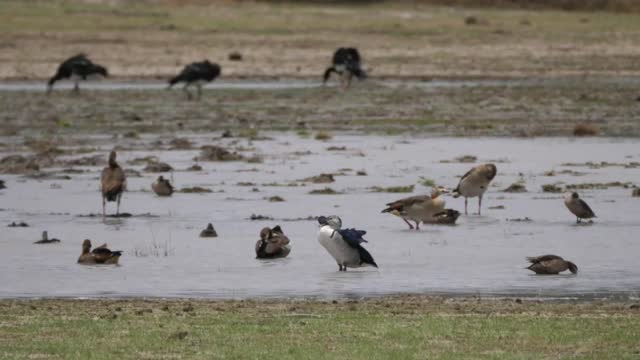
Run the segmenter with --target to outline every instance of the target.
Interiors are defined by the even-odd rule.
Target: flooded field
[[[497,138],[432,138],[401,136],[356,136],[335,134],[329,141],[273,132],[260,139],[220,138],[220,133],[177,134],[192,143],[177,150],[173,135],[151,135],[113,140],[111,136],[69,137],[57,147],[62,152],[37,172],[0,176],[7,188],[0,191],[0,224],[4,229],[0,244],[4,260],[0,265],[0,297],[115,297],[126,296],[233,298],[264,297],[334,297],[418,293],[477,294],[494,295],[511,294],[552,297],[621,295],[635,298],[640,290],[640,269],[637,265],[640,200],[631,196],[632,186],[640,183],[640,139],[603,138],[545,138],[527,139]],[[460,176],[476,163],[496,162],[499,172],[484,200],[482,215],[461,216],[456,226],[425,226],[419,231],[410,231],[401,219],[380,212],[386,203],[399,198],[430,191],[423,183],[455,187]],[[381,268],[368,268],[339,272],[335,262],[316,241],[317,226],[313,216],[339,214],[345,226],[367,230],[367,247]],[[87,217],[101,212],[98,176],[115,141],[122,167],[139,172],[140,176],[130,175],[120,211],[134,214],[128,218]],[[285,259],[265,261],[255,260],[254,245],[261,227],[280,224],[293,243],[291,255]],[[171,165],[175,171],[162,174],[172,179],[178,189],[199,185],[213,192],[197,194],[179,192],[165,199],[150,192],[150,183],[160,174],[144,171],[147,162],[138,159],[151,155]],[[578,190],[599,216],[593,224],[577,225],[562,201],[563,193],[543,193],[544,184],[556,184],[560,189],[579,184],[588,189]],[[533,276],[526,268],[525,256],[548,254],[558,254],[578,264],[579,275]],[[76,264],[85,237],[97,245],[106,242],[113,250],[124,250],[120,266],[83,266]],[[243,161],[210,162],[198,161],[202,171],[185,171],[196,163],[202,145],[220,145],[245,157]],[[19,136],[1,136],[0,158],[15,154],[29,155]],[[415,185],[413,193],[374,192],[375,187]],[[335,183],[315,184],[302,180],[323,173],[334,173]],[[213,223],[220,237],[204,239],[197,236],[209,221]],[[63,241],[59,244],[35,245],[43,230]],[[519,180],[529,191],[511,194],[501,191]],[[464,200],[447,197],[447,207],[463,211]],[[461,163],[454,159],[466,154],[478,157],[475,163]],[[331,187],[336,195],[311,195],[311,191]],[[10,222],[26,221],[30,227],[6,227]],[[98,162],[72,160],[98,155]],[[468,208],[475,213],[478,201],[472,198]],[[266,216],[274,220],[249,220],[254,215]],[[276,195],[285,201],[268,201]],[[107,212],[116,211],[111,203]]]

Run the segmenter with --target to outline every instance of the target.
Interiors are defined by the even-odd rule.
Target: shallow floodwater
[[[197,185],[213,189],[213,194],[175,194],[170,198],[161,198],[148,191],[157,174],[143,173],[143,177],[130,177],[120,210],[134,214],[131,218],[107,219],[79,216],[102,211],[98,185],[99,167],[78,167],[89,171],[70,175],[73,180],[35,180],[16,175],[1,175],[8,188],[0,191],[0,223],[4,231],[0,239],[0,297],[115,297],[128,296],[229,298],[306,296],[321,297],[363,296],[405,293],[558,296],[636,296],[640,290],[639,239],[640,199],[631,197],[631,189],[581,190],[581,194],[599,216],[592,225],[578,225],[561,200],[562,194],[542,193],[542,183],[602,183],[614,181],[640,183],[640,168],[567,166],[562,163],[600,162],[625,163],[640,161],[639,139],[585,139],[543,138],[529,139],[338,136],[327,142],[271,133],[273,140],[241,142],[246,155],[263,154],[264,163],[228,162],[201,162],[203,172],[185,172],[200,150],[144,151],[155,138],[129,141],[118,155],[123,167],[141,170],[145,165],[130,166],[126,161],[151,154],[178,169],[170,175],[178,188]],[[456,226],[423,225],[421,231],[410,231],[401,219],[380,212],[386,203],[399,198],[428,192],[428,188],[418,184],[422,176],[453,189],[459,177],[474,164],[443,162],[465,154],[477,155],[479,162],[495,161],[499,172],[483,202],[483,215],[462,216]],[[339,272],[336,263],[316,241],[316,221],[295,219],[328,214],[340,215],[345,226],[367,230],[367,248],[380,266]],[[254,247],[261,227],[280,224],[292,242],[292,252],[287,259],[265,261],[255,260]],[[525,255],[558,254],[578,264],[579,275],[537,276],[526,270]],[[96,246],[107,241],[111,249],[124,250],[120,266],[84,266],[75,264],[84,238],[90,238]],[[417,184],[413,194],[374,193],[369,187]],[[315,174],[344,172],[332,184],[313,184],[297,181]],[[183,133],[198,144],[228,144],[235,139],[213,140],[214,134],[194,136]],[[521,178],[530,192],[515,194],[500,191]],[[43,230],[63,241],[59,244],[33,245]],[[214,224],[220,237],[204,239],[197,236],[209,221]],[[345,194],[335,195],[310,195],[308,191],[328,186]],[[108,137],[92,139],[105,156],[110,148]],[[447,207],[463,211],[464,200],[447,197]],[[11,221],[27,221],[29,228],[5,228]],[[248,220],[253,213],[276,218],[265,222]],[[282,196],[286,202],[268,202],[265,197]],[[327,151],[328,146],[345,146],[347,151]],[[470,199],[469,211],[477,211],[477,199]],[[559,174],[563,170],[576,170],[584,175]],[[528,218],[532,221],[507,221],[516,218]],[[558,176],[543,175],[553,169]],[[257,185],[238,186],[243,181]],[[275,183],[300,186],[271,186]],[[368,176],[355,175],[363,169]],[[116,211],[109,203],[108,212]]]

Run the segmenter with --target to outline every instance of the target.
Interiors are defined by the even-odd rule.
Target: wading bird
[[[341,229],[342,221],[338,216],[333,215],[327,217],[321,216],[317,219],[320,227],[317,237],[319,242],[336,261],[339,267],[339,271],[347,271],[347,267],[354,268],[369,266],[378,267],[370,253],[360,245],[366,241],[362,237],[367,231],[352,229]]]
[[[463,175],[457,187],[453,192],[453,196],[456,198],[462,195],[465,199],[465,215],[468,214],[467,208],[468,202],[468,198],[478,197],[478,215],[481,215],[481,207],[483,195],[486,191],[490,182],[493,180],[498,170],[494,164],[482,164],[473,168]]]
[[[565,196],[564,202],[569,211],[575,215],[577,219],[575,223],[580,223],[582,219],[589,219],[597,217],[594,212],[586,202],[579,197],[578,193],[574,192]]]
[[[47,88],[47,93],[51,92],[55,83],[56,82],[63,79],[71,79],[74,83],[74,91],[79,92],[79,81],[88,79],[86,78],[93,75],[100,75],[104,77],[109,76],[106,68],[100,65],[94,63],[84,54],[78,54],[66,60],[60,64],[55,75],[48,81]]]
[[[266,227],[261,230],[260,235],[260,240],[257,241],[255,246],[256,258],[262,259],[275,258],[283,258],[287,256],[291,250],[289,238],[284,234],[279,224],[278,226],[271,228]]]
[[[106,202],[110,202],[117,201],[117,208],[116,215],[119,215],[119,208],[122,194],[126,186],[126,177],[124,172],[116,161],[116,151],[111,151],[109,157],[108,166],[103,169],[101,175],[101,190],[102,196],[103,218],[105,215]]]
[[[420,222],[429,223],[436,223],[438,222],[434,215],[443,212],[446,203],[442,195],[449,192],[445,187],[438,186],[433,188],[430,195],[423,195],[408,197],[386,204],[388,206],[381,213],[390,213],[403,219],[408,224],[410,229],[415,228],[408,220],[414,221],[416,230],[418,230]]]
[[[326,84],[332,72],[334,72],[341,76],[340,80],[341,86],[344,89],[349,88],[353,75],[359,79],[366,79],[366,74],[361,67],[361,58],[357,48],[343,48],[341,47],[335,51],[332,61],[332,65],[328,68],[326,70],[323,77],[323,84]]]
[[[207,59],[201,62],[195,62],[185,66],[181,72],[175,77],[169,80],[169,88],[178,83],[184,82],[185,84],[183,89],[187,95],[187,99],[192,100],[192,95],[188,89],[191,86],[195,86],[197,90],[197,99],[200,99],[203,84],[212,81],[220,75],[221,69],[219,65],[208,61]]]
[[[532,264],[526,268],[538,274],[554,275],[567,270],[574,274],[577,274],[578,268],[575,264],[569,261],[563,259],[562,257],[554,255],[542,255],[544,256],[533,257],[529,257],[525,258]]]

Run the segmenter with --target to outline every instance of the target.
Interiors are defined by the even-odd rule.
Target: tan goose
[[[490,183],[496,175],[497,169],[494,164],[482,164],[473,168],[463,175],[457,187],[453,192],[455,198],[462,196],[465,198],[465,215],[468,214],[467,208],[468,202],[468,198],[477,197],[479,198],[478,203],[478,215],[481,215],[481,206],[483,195],[486,191]]]
[[[291,252],[290,241],[288,238],[283,232],[279,225],[271,229],[267,227],[263,228],[260,233],[260,240],[257,241],[255,246],[256,258],[264,259],[269,258],[284,258]]]
[[[89,239],[85,239],[82,245],[82,252],[77,262],[81,264],[118,264],[119,259],[122,254],[122,251],[112,251],[107,248],[107,243],[95,248],[91,252],[91,242]]]
[[[442,194],[450,192],[445,188],[440,186],[433,188],[430,195],[422,195],[405,198],[386,204],[388,206],[381,213],[390,213],[400,217],[408,224],[410,229],[414,228],[408,220],[414,221],[416,229],[419,229],[419,222],[429,223],[433,223],[437,222],[433,215],[443,212],[446,204]]]
[[[152,190],[159,196],[171,196],[174,191],[174,189],[172,185],[168,179],[164,179],[164,177],[163,176],[159,176],[157,180],[153,183],[152,184]]]
[[[578,193],[574,192],[565,196],[564,202],[569,211],[575,215],[577,219],[576,222],[580,223],[582,219],[589,219],[597,217],[593,211],[587,203],[579,197]]]
[[[103,211],[103,218],[105,215],[105,210],[106,202],[110,202],[117,201],[117,208],[116,215],[119,215],[119,208],[122,194],[126,186],[126,177],[124,172],[116,161],[116,151],[111,151],[108,162],[108,166],[103,169],[101,175],[101,187]]]
[[[527,259],[531,264],[527,269],[531,270],[537,274],[544,274],[549,275],[554,274],[554,275],[567,270],[574,274],[577,274],[578,268],[575,264],[569,261],[563,259],[562,257],[554,255],[542,255],[544,256],[532,257],[527,257]]]

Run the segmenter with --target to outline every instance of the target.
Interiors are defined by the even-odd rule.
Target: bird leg
[[[118,194],[117,199],[117,207],[116,216],[120,215],[119,214],[119,208],[122,194],[120,194],[122,193]]]
[[[79,91],[79,82],[76,78],[76,80],[74,80],[74,86],[73,91],[76,93],[80,92]]]
[[[578,217],[577,218],[576,224],[577,222],[577,224],[581,223],[581,219]]]
[[[106,213],[105,214],[105,209],[106,203],[105,198],[103,195],[102,200],[103,218],[104,220]]]
[[[189,83],[188,83],[183,87],[183,91],[186,93],[187,97],[187,100],[192,100],[192,95],[189,91],[188,89]]]
[[[481,207],[482,199],[482,195],[479,196],[478,209],[478,215],[481,215]]]
[[[469,198],[465,197],[465,215],[468,215],[467,207],[468,203],[468,199]]]
[[[403,218],[403,219],[409,226],[410,230],[412,230],[414,228],[412,224],[406,219]]]
[[[202,85],[198,83],[196,86],[197,88],[197,100],[200,100],[201,96],[202,89]]]
[[[349,88],[351,83],[352,77],[353,76],[351,72],[348,72],[346,84],[346,88],[344,89],[348,89]]]
[[[419,221],[415,221],[416,225],[416,230],[419,230]]]

